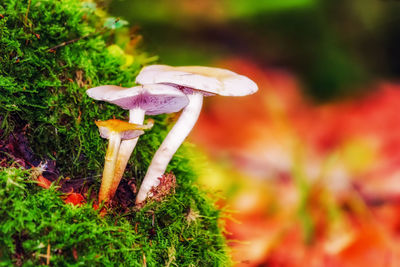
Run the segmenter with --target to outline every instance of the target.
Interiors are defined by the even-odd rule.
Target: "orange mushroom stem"
[[[108,202],[114,195],[120,181],[114,181],[114,172],[116,164],[116,160],[119,152],[120,145],[122,140],[126,140],[135,138],[143,134],[145,129],[150,129],[153,124],[152,122],[146,125],[141,125],[130,123],[123,121],[115,119],[104,121],[95,121],[96,125],[99,127],[99,131],[101,136],[109,140],[108,146],[106,154],[102,180],[100,189],[99,194],[99,204],[103,201]],[[116,189],[112,192],[112,188]]]

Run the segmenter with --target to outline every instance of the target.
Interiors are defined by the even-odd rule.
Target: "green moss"
[[[97,16],[95,10],[82,8],[80,1],[32,1],[27,18],[28,23],[24,24],[28,1],[7,0],[4,4],[0,4],[0,13],[5,17],[0,20],[0,85],[2,96],[0,100],[0,114],[6,114],[3,123],[9,132],[17,126],[29,123],[27,130],[35,152],[43,157],[56,159],[59,167],[68,175],[89,175],[91,171],[97,171],[102,164],[104,142],[98,135],[94,120],[99,119],[108,119],[114,116],[122,119],[127,114],[123,110],[111,105],[96,103],[85,95],[85,89],[102,84],[120,84],[124,86],[132,85],[136,74],[143,63],[137,60],[128,67],[123,69],[124,59],[113,55],[107,50],[106,39],[113,34],[111,29],[103,28],[104,18]],[[53,51],[48,49],[72,40],[79,40],[57,48]]]
[[[63,203],[59,193],[53,187],[48,190],[42,189],[29,180],[29,172],[14,168],[2,168],[0,172],[0,204],[2,208],[0,212],[0,266],[8,266],[12,264],[31,266],[36,266],[46,262],[47,247],[50,243],[51,263],[56,266],[78,265],[133,266],[142,266],[144,257],[148,266],[157,266],[170,262],[177,266],[220,266],[227,262],[222,238],[218,233],[215,223],[216,211],[205,205],[200,193],[195,190],[191,191],[196,197],[192,199],[192,204],[181,202],[174,196],[159,205],[154,203],[139,212],[125,214],[117,217],[109,215],[102,219],[93,209],[90,204],[78,207]],[[186,215],[189,207],[198,211],[202,215],[192,222],[188,222]],[[154,213],[154,226],[152,226]]]
[[[35,156],[40,160],[54,159],[61,174],[72,178],[91,177],[100,177],[103,167],[106,141],[100,138],[94,121],[115,118],[127,119],[127,112],[115,106],[94,101],[85,94],[86,89],[103,84],[133,85],[135,77],[142,65],[151,60],[144,53],[135,52],[133,63],[127,66],[124,57],[108,49],[117,33],[115,25],[90,3],[82,3],[77,0],[32,0],[29,7],[28,0],[6,0],[0,2],[0,132],[3,138],[24,128]],[[46,262],[38,254],[46,254],[47,244],[51,245],[51,262],[55,265],[109,265],[142,266],[144,256],[148,266],[157,266],[170,263],[179,266],[219,266],[228,264],[225,242],[218,225],[219,213],[209,199],[194,183],[196,175],[192,169],[190,148],[183,146],[173,159],[168,169],[174,172],[177,178],[176,193],[160,203],[149,203],[145,208],[122,215],[112,212],[104,218],[100,218],[89,205],[78,208],[63,204],[56,190],[40,190],[28,180],[28,172],[12,168],[0,170],[0,237],[1,265],[15,264],[36,265]],[[167,133],[169,118],[165,116],[157,116],[155,126],[141,138],[132,157],[126,177],[134,177],[139,185],[154,153]],[[193,222],[189,223],[186,216],[190,210],[201,215]],[[73,256],[76,249],[78,257]]]

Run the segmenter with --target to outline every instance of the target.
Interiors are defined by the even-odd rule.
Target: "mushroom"
[[[110,189],[115,186],[114,183],[117,182],[113,180],[115,166],[118,153],[120,148],[121,140],[126,140],[136,138],[144,133],[144,129],[149,129],[153,126],[152,122],[145,125],[141,125],[130,123],[114,119],[104,121],[97,121],[95,122],[99,129],[100,135],[104,138],[109,140],[109,142],[105,158],[105,163],[103,173],[102,181],[99,193],[99,203],[110,200],[112,197],[110,194]]]
[[[186,94],[189,100],[189,104],[184,108],[180,117],[163,142],[155,154],[148,169],[137,196],[136,200],[136,204],[142,203],[146,198],[149,193],[151,188],[159,184],[159,179],[165,171],[172,157],[191,131],[195,124],[199,116],[202,107],[203,97],[217,94],[224,96],[243,96],[255,93],[259,89],[253,81],[246,77],[228,70],[218,68],[195,66],[189,66],[175,67],[163,65],[152,65],[143,68],[137,77],[136,82],[143,85],[152,84],[167,84],[176,87]]]
[[[160,84],[150,84],[127,88],[111,85],[100,86],[87,90],[88,96],[94,99],[104,101],[115,104],[124,109],[129,110],[129,123],[143,124],[145,114],[150,115],[156,115],[166,113],[171,113],[179,111],[189,103],[188,99],[185,94],[172,86]],[[113,186],[110,191],[110,195],[114,195],[118,185],[122,177],[128,161],[137,143],[138,138],[134,138],[127,140],[123,140],[120,147],[114,173]]]

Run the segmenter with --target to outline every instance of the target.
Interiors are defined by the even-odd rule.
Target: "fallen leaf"
[[[52,182],[45,178],[41,175],[39,175],[37,179],[37,185],[46,189],[50,188],[50,187],[52,183]]]
[[[64,202],[68,204],[76,205],[80,205],[84,204],[85,200],[85,198],[81,195],[83,194],[77,193],[69,193],[65,199]]]

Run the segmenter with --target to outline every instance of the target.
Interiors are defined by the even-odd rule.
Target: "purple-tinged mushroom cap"
[[[129,123],[143,124],[145,114],[153,115],[176,112],[188,105],[189,101],[188,97],[183,92],[172,86],[164,84],[150,84],[126,88],[110,85],[100,86],[87,90],[88,96],[94,99],[104,101],[115,104],[124,109],[129,110]],[[101,196],[102,199],[112,199],[125,170],[128,161],[138,141],[138,137],[131,139],[133,132],[126,132],[126,134],[118,137],[122,140],[119,148],[115,166],[112,168],[113,172],[113,176],[110,189],[107,192],[106,196],[103,190]],[[108,178],[111,174],[107,173]],[[137,134],[142,132],[135,132]]]
[[[154,115],[177,112],[188,104],[188,99],[184,93],[172,86],[161,84],[150,84],[126,88],[110,85],[101,86],[89,89],[87,92],[88,96],[94,99],[111,103],[119,106],[124,109],[129,110],[139,108],[145,111],[145,114],[150,115]]]

